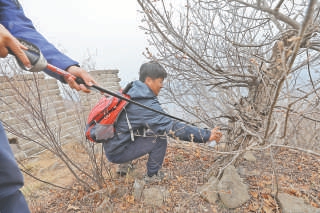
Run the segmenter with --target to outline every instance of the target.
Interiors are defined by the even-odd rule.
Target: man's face
[[[148,87],[153,91],[156,96],[158,96],[158,95],[160,91],[163,86],[163,83],[164,79],[162,78],[153,79],[149,77],[147,77],[145,81],[145,85],[146,83]]]

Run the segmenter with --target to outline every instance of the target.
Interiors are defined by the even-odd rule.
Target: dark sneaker
[[[158,183],[162,181],[164,178],[165,174],[162,172],[160,171],[156,174],[155,174],[152,176],[151,177],[146,174],[144,177],[144,180],[146,184]]]
[[[116,171],[120,176],[124,176],[133,171],[134,168],[132,162],[125,162],[127,163],[118,164],[118,167]]]

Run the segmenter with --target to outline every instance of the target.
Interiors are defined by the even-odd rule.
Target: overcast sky
[[[124,0],[122,1],[110,0],[20,0],[26,14],[31,19],[38,30],[52,43],[69,56],[81,63],[88,55],[89,53],[95,57],[96,69],[119,69],[119,76],[124,80],[129,81],[137,78],[140,65],[147,60],[141,55],[147,45],[146,39],[143,33],[139,28],[140,22],[137,11],[139,7],[135,0]]]

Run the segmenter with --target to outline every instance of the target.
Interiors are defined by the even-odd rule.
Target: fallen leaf
[[[72,210],[73,211],[79,211],[80,209],[81,208],[71,205],[69,205],[67,209],[67,212]]]
[[[258,198],[258,192],[254,191],[250,191],[250,194],[253,196],[251,197]]]

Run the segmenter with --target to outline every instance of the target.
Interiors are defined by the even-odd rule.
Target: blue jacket
[[[49,63],[64,70],[73,65],[78,65],[78,63],[62,53],[58,50],[50,43],[38,32],[36,30],[31,20],[26,17],[22,8],[18,1],[19,0],[0,0],[0,23],[8,29],[11,33],[11,34],[17,38],[23,39],[34,44],[39,48],[46,59]],[[48,70],[44,70],[47,74],[63,82],[65,80],[60,76]]]
[[[190,141],[202,143],[208,141],[211,133],[211,130],[203,129],[180,122],[178,122],[166,116],[141,107],[131,103],[126,106],[126,110],[122,111],[115,126],[116,130],[115,136],[103,144],[105,151],[107,155],[114,155],[121,152],[125,148],[127,144],[132,142],[126,116],[127,115],[133,130],[135,137],[143,137],[144,131],[148,130],[147,132],[148,136],[153,135],[156,137],[159,136],[167,135],[174,138],[178,138],[185,141]],[[140,81],[134,81],[132,87],[127,94],[130,95],[131,99],[144,105],[160,111],[164,112],[159,102],[157,97],[149,87],[144,83]]]

